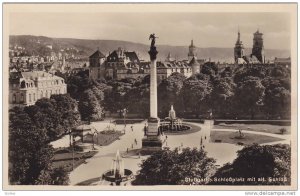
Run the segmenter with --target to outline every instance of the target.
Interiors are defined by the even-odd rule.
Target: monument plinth
[[[145,136],[142,140],[142,148],[143,152],[151,152],[159,150],[161,150],[162,146],[162,142],[160,136],[159,126],[160,124],[160,120],[157,115],[157,73],[156,66],[157,62],[156,58],[158,53],[155,46],[155,34],[151,34],[149,38],[149,39],[153,39],[152,40],[149,53],[151,62],[150,67],[150,116],[148,119],[148,127],[145,127],[146,131],[145,132]]]

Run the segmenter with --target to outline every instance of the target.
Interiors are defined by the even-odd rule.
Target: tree
[[[244,113],[249,114],[251,115],[251,119],[253,119],[258,105],[262,101],[264,93],[265,88],[262,84],[260,79],[256,77],[248,76],[238,85],[236,93],[236,97],[235,97],[238,102],[238,106],[242,109]]]
[[[89,90],[84,91],[79,101],[79,111],[83,120],[89,120],[87,121],[94,120],[100,120],[101,118],[102,112],[102,108],[98,101],[96,96],[95,95],[92,90],[88,89]]]
[[[163,150],[155,153],[151,155],[148,159],[144,160],[141,165],[141,169],[136,177],[135,181],[132,183],[135,185],[187,185],[191,183],[185,179],[188,178],[192,179],[195,178],[208,178],[214,174],[215,170],[215,160],[211,158],[208,158],[206,152],[202,150],[184,148],[181,153],[176,149],[172,151],[168,149]],[[207,182],[195,182],[195,184],[204,184]]]
[[[182,99],[180,95],[183,86],[184,80],[187,78],[182,74],[176,72],[172,74],[166,79],[161,82],[158,87],[158,105],[159,111],[163,111],[163,115],[165,118],[170,108],[170,105],[174,105],[177,110],[178,111],[179,111],[183,110]]]
[[[233,113],[232,106],[234,105],[233,100],[235,93],[236,85],[230,77],[226,77],[222,78],[216,77],[214,80],[213,84],[213,89],[211,97],[212,101],[212,107],[214,111],[214,115],[223,118],[221,117],[226,118],[228,113],[232,114]]]
[[[61,118],[60,123],[63,128],[64,132],[67,132],[72,128],[78,125],[81,119],[80,114],[78,110],[78,105],[76,100],[72,98],[71,98],[69,94],[62,94],[58,95],[52,95],[50,99],[55,100],[56,104],[56,112],[57,110],[60,114]]]
[[[31,120],[28,114],[19,108],[11,110],[10,114],[9,131],[9,179],[11,184],[26,185],[35,184],[36,179],[38,178],[42,170],[48,167],[51,162],[51,158],[53,154],[53,150],[48,142],[48,138],[46,130],[36,127]]]
[[[210,82],[209,77],[205,75],[200,73],[192,76],[186,80],[184,82],[182,89],[182,96],[185,109],[189,111],[192,111],[198,115],[202,113],[206,113],[210,108],[209,102],[210,100],[210,95],[212,91],[212,86]]]
[[[290,185],[291,181],[291,149],[289,145],[284,145],[282,144],[261,146],[257,144],[245,147],[242,150],[238,151],[238,155],[236,159],[231,164],[229,163],[220,168],[213,177],[222,178],[222,177],[227,178],[238,178],[242,177],[246,181],[224,182],[213,182],[210,184],[225,185],[285,185]],[[254,181],[248,181],[245,179],[255,177],[257,179]],[[270,181],[269,178],[275,178],[283,180]],[[258,181],[258,178],[264,178],[266,181]]]
[[[201,73],[208,75],[211,77],[213,77],[218,74],[218,69],[217,65],[213,62],[206,62],[203,66],[201,70]]]
[[[272,77],[266,77],[262,82],[262,83],[265,87],[264,105],[264,109],[267,115],[272,118],[282,117],[283,118],[290,118],[291,104],[290,82],[289,78],[285,79],[281,79]]]
[[[68,185],[69,183],[69,175],[65,168],[64,167],[61,167],[57,168],[51,168],[44,170],[42,170],[40,175],[38,179],[36,180],[36,184],[41,185]]]

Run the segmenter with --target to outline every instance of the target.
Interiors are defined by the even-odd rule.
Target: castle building
[[[254,34],[253,41],[252,56],[255,56],[260,63],[265,63],[264,49],[263,40],[263,34],[258,31],[260,30],[257,30]]]
[[[238,31],[238,36],[234,49],[234,58],[236,63],[238,63],[240,59],[244,57],[244,47],[242,41],[240,39],[240,31]]]
[[[10,107],[19,106],[25,106],[34,105],[37,100],[43,98],[50,98],[54,94],[67,94],[67,86],[63,78],[41,71],[31,71],[29,72],[11,72],[9,80],[9,103]]]
[[[196,46],[194,46],[193,41],[192,39],[191,41],[191,45],[189,46],[188,59],[189,63],[196,55],[195,53],[196,51]]]
[[[99,49],[89,57],[90,72],[89,75],[91,79],[95,79],[104,78],[105,74],[105,66],[104,64],[106,59],[105,55],[100,52]]]
[[[109,55],[106,60],[106,77],[112,78],[114,79],[118,78],[118,70],[124,70],[120,72],[122,72],[123,74],[125,68],[125,70],[135,68],[137,69],[137,65],[140,61],[136,53],[137,52],[132,51],[132,52],[125,51],[125,50],[119,47],[118,49],[109,54]]]

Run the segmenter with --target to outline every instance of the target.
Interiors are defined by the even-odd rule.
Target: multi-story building
[[[11,72],[9,80],[9,101],[10,107],[19,106],[25,106],[34,105],[37,100],[43,98],[50,98],[54,94],[67,94],[67,86],[63,78],[41,71],[31,71],[29,72]]]
[[[133,51],[129,52],[121,48],[119,48],[110,53],[107,57],[98,50],[94,54],[89,57],[90,66],[89,67],[89,77],[93,79],[106,79],[108,78],[113,79],[136,78],[143,77],[150,74],[150,62],[144,62],[139,59],[137,54]],[[172,73],[176,72],[180,73],[189,78],[192,74],[199,73],[201,68],[205,61],[204,59],[197,60],[195,52],[197,48],[193,45],[193,39],[189,47],[188,60],[177,61],[177,60],[172,58],[170,52],[165,61],[161,61],[157,62],[157,76],[158,82],[169,77]]]

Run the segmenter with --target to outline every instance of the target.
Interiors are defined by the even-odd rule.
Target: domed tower
[[[263,33],[260,33],[258,29],[254,34],[253,42],[252,55],[253,55],[262,63],[266,62],[265,61],[264,51],[263,38]]]
[[[238,37],[235,45],[234,52],[234,57],[236,64],[238,61],[238,59],[243,57],[244,55],[244,47],[242,41],[240,39],[240,32],[238,29]]]
[[[191,45],[189,46],[188,61],[190,62],[193,58],[193,57],[197,56],[195,55],[196,47],[195,45],[194,47],[193,40],[191,40],[191,41]]]

